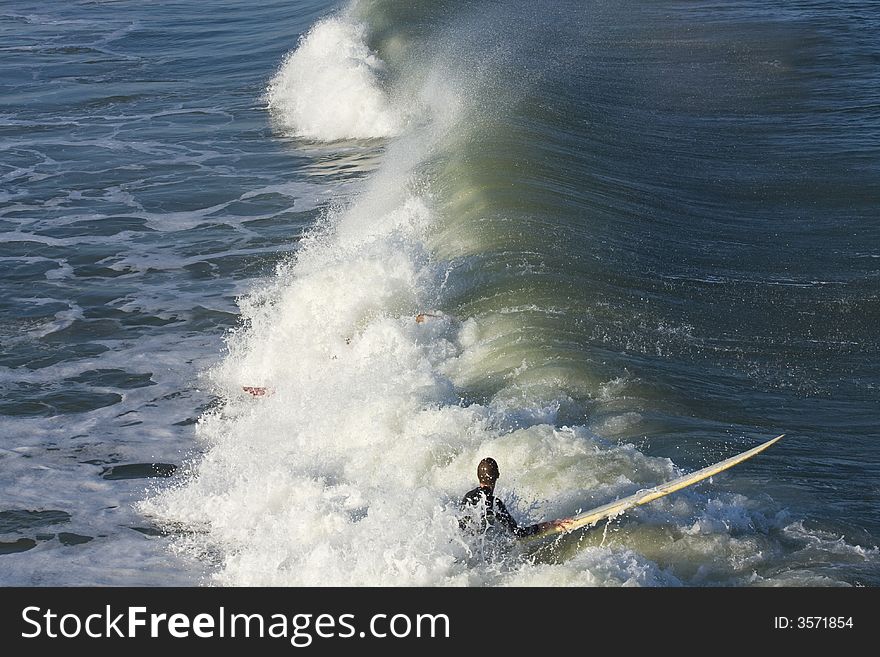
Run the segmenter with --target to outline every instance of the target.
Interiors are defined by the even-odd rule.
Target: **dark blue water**
[[[0,555],[4,584],[405,584],[876,585],[878,549],[880,321],[880,49],[873,3],[559,2],[548,8],[512,2],[209,3],[30,3],[11,0],[0,11],[0,514]],[[471,561],[473,549],[448,535],[450,514],[481,456],[491,453],[500,461],[508,507],[535,521],[574,513],[714,462],[783,432],[787,437],[765,453],[706,484],[544,549],[525,549],[489,565]],[[241,386],[265,386],[271,393],[254,399]],[[443,316],[417,325],[412,316],[426,310]]]

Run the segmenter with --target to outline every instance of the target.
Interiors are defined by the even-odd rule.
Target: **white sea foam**
[[[228,341],[229,354],[210,374],[226,405],[201,419],[196,432],[207,448],[191,479],[142,503],[142,510],[166,525],[198,526],[206,531],[186,539],[189,548],[224,555],[214,579],[222,584],[382,584],[417,585],[506,583],[517,577],[504,562],[473,560],[482,550],[461,535],[455,515],[460,495],[471,487],[475,463],[488,452],[503,462],[509,503],[523,520],[558,515],[569,498],[525,506],[516,500],[547,500],[560,488],[557,476],[579,471],[586,486],[611,453],[599,455],[584,431],[556,432],[543,413],[530,421],[516,419],[521,431],[508,434],[507,405],[461,405],[456,381],[443,373],[444,365],[460,357],[464,348],[457,319],[436,312],[424,322],[415,322],[417,312],[430,311],[447,269],[434,260],[424,243],[437,218],[420,182],[406,183],[430,149],[436,135],[427,127],[422,133],[392,143],[384,164],[352,205],[335,213],[303,243],[294,261],[282,266],[269,284],[241,302],[243,325]],[[267,387],[271,393],[255,399],[242,391],[243,386]],[[518,548],[509,548],[512,563],[518,563]],[[552,462],[554,476],[538,476]],[[626,458],[626,469],[632,477],[632,460]]]
[[[269,85],[267,96],[269,109],[285,130],[296,136],[322,141],[349,139],[390,137],[400,131],[401,117],[384,90],[381,78],[384,64],[367,45],[365,27],[346,16],[333,16],[317,23],[301,40],[297,48],[290,53]]]

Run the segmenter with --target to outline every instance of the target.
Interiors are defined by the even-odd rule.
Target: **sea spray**
[[[287,57],[269,85],[267,96],[269,110],[285,131],[296,136],[319,141],[388,137],[398,132],[402,118],[390,103],[382,84],[383,62],[366,46],[366,28],[352,19],[339,14],[320,21],[302,38],[297,48]]]

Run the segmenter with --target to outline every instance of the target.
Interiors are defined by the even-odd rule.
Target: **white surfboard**
[[[627,497],[561,520],[563,526],[552,526],[527,538],[535,539],[570,532],[580,528],[592,525],[602,520],[616,516],[633,507],[645,504],[674,492],[695,484],[744,461],[763,451],[781,439],[785,433],[758,446],[722,461],[655,487],[645,489]]]

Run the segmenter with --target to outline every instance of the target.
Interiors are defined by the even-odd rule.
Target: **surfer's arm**
[[[517,523],[508,511],[502,501],[496,497],[494,507],[494,516],[496,520],[500,522],[510,531],[515,534],[518,532],[519,528]]]
[[[558,519],[539,523],[533,526],[537,529],[532,533],[541,533],[548,530],[556,528],[562,531],[568,531],[568,528],[572,522],[570,519]]]
[[[556,528],[561,532],[567,531],[567,529],[571,521],[567,519],[562,520],[557,520],[541,522],[536,524],[525,527],[519,527],[513,532],[519,537],[525,537],[543,533],[551,529]]]
[[[459,507],[461,514],[459,518],[459,526],[462,531],[466,530],[475,523],[473,515],[475,508],[479,502],[479,489],[474,489],[465,495],[460,502]]]
[[[554,526],[565,521],[557,521],[543,522],[526,526],[520,526],[507,510],[502,501],[496,498],[495,517],[504,524],[511,533],[520,538],[530,536],[541,532],[550,526]]]

